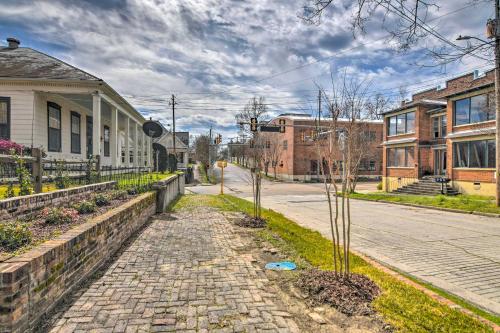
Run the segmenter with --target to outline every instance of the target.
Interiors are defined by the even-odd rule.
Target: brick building
[[[429,177],[444,176],[451,179],[451,186],[463,194],[495,195],[495,122],[494,71],[483,72],[475,71],[447,81],[438,87],[415,94],[410,102],[403,103],[400,107],[384,113],[383,174],[383,188],[387,191],[392,191],[400,187]]]
[[[316,144],[310,138],[315,128],[316,120],[308,114],[282,114],[270,122],[278,124],[280,119],[284,119],[287,126],[285,133],[274,133],[270,134],[278,137],[273,139],[281,144],[281,152],[276,172],[279,178],[297,181],[309,181],[319,179],[320,169]],[[378,120],[360,122],[365,125],[364,129],[369,136],[371,144],[361,163],[359,175],[363,178],[369,178],[380,179],[382,172],[382,149],[381,145],[383,134],[383,122]],[[347,121],[338,120],[338,126],[342,128],[342,123]],[[327,124],[327,120],[322,120],[323,127]],[[288,125],[300,125],[295,128]],[[271,167],[270,172],[274,172]]]

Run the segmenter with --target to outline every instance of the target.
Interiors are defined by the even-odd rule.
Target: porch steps
[[[441,194],[441,184],[436,182],[435,181],[433,176],[426,176],[421,179],[417,182],[404,186],[392,192],[393,193],[407,194],[420,195],[437,195]],[[454,189],[450,186],[446,184],[446,195],[456,195],[460,193]]]

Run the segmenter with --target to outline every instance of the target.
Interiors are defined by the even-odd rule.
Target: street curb
[[[436,301],[450,307],[451,308],[456,309],[478,320],[491,327],[492,327],[494,333],[500,333],[500,326],[493,322],[476,314],[473,312],[457,304],[451,300],[445,297],[440,295],[433,291],[401,274],[398,270],[386,264],[380,262],[373,258],[354,250],[350,249],[349,252],[361,258],[378,269],[417,289],[417,290],[421,291]],[[480,307],[471,303],[473,306],[481,309]],[[465,302],[470,303],[469,301],[464,300]],[[486,310],[482,309],[483,311],[489,312]],[[419,280],[416,276],[415,279]],[[411,274],[405,273],[407,274],[411,276]],[[456,297],[461,298],[453,294]]]
[[[480,216],[493,217],[500,218],[500,214],[482,212],[474,211],[468,211],[456,209],[431,206],[422,205],[409,203],[395,202],[380,199],[374,200],[363,198],[353,198],[349,198],[353,200],[358,200],[384,203],[393,204],[412,207],[420,208],[424,208],[436,210],[456,213],[476,215]]]

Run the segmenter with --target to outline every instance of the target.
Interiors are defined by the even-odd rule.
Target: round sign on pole
[[[163,126],[157,121],[149,120],[145,122],[144,121],[142,128],[143,128],[143,132],[148,136],[154,138],[158,138],[162,136],[163,134]]]

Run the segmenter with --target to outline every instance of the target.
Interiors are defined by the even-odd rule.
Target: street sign
[[[224,186],[224,168],[228,167],[227,166],[227,161],[223,160],[219,160],[218,162],[217,160],[217,165],[220,169],[221,167],[221,184],[220,193],[221,195],[224,194],[223,188]]]
[[[261,125],[260,127],[260,131],[263,132],[277,132],[277,133],[281,132],[281,127],[276,125]]]

